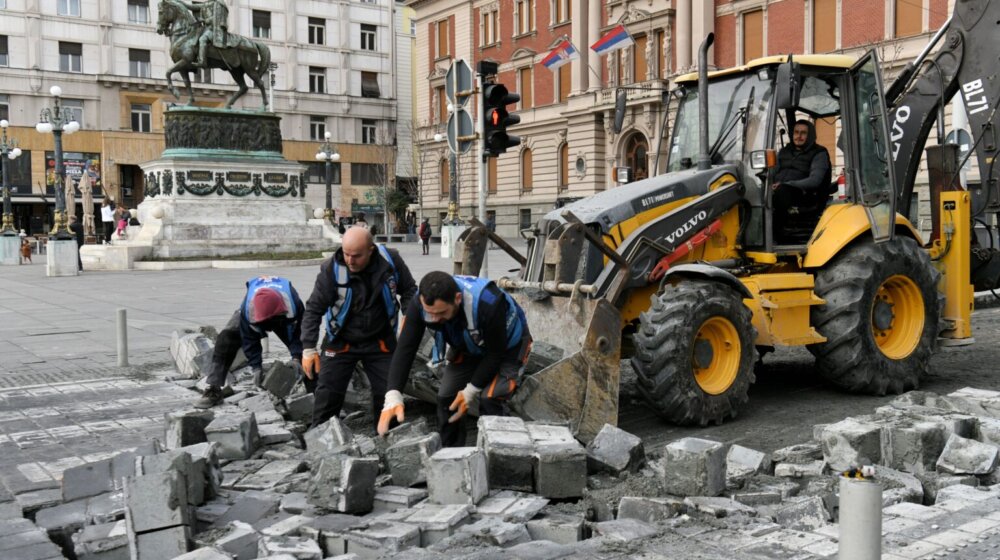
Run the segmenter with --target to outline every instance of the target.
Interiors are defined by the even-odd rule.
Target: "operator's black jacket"
[[[352,291],[351,306],[344,325],[337,334],[335,344],[340,348],[344,342],[355,346],[366,346],[379,341],[387,341],[395,338],[384,303],[382,291],[383,285],[392,278],[393,268],[375,249],[367,266],[359,274],[347,273]],[[346,268],[342,250],[338,250],[332,258],[323,262],[312,292],[307,302],[302,327],[302,343],[305,348],[315,348],[320,332],[320,326],[328,310],[335,302],[337,296],[332,269],[332,259],[337,259],[338,266]],[[417,291],[417,286],[408,268],[396,249],[387,249],[394,262],[398,281],[396,290],[401,302],[401,309],[406,310]],[[328,338],[323,341],[323,348],[327,348],[330,342]]]
[[[773,180],[785,186],[798,188],[803,191],[825,196],[830,193],[832,171],[828,152],[824,147],[817,144],[815,128],[811,123],[807,123],[809,130],[806,144],[799,150],[791,141],[778,152],[778,166]]]

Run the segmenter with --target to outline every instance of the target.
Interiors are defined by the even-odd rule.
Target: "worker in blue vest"
[[[341,412],[347,390],[357,363],[362,363],[372,389],[373,411],[376,422],[382,407],[391,356],[396,347],[396,330],[400,304],[405,308],[416,293],[416,284],[409,270],[397,251],[376,244],[367,228],[351,227],[343,235],[341,247],[332,258],[323,263],[307,303],[302,327],[303,367],[307,379],[307,387],[314,386],[315,397],[312,426],[318,426]],[[325,335],[317,351],[321,323],[325,328]]]
[[[397,349],[390,366],[388,388],[378,426],[378,433],[383,435],[394,421],[404,421],[404,408],[401,391],[405,385],[425,329],[431,329],[435,339],[433,361],[448,361],[437,394],[437,416],[442,445],[446,447],[464,447],[466,438],[464,419],[468,409],[478,410],[480,415],[502,415],[507,413],[506,402],[519,384],[530,350],[532,341],[524,312],[516,302],[493,282],[484,278],[461,276],[435,271],[424,276],[420,283],[418,295],[406,310]]]
[[[193,404],[197,408],[211,408],[221,402],[228,372],[238,352],[241,348],[254,372],[254,381],[258,386],[261,382],[262,362],[262,349],[261,340],[267,337],[269,332],[274,332],[286,346],[296,363],[301,363],[303,348],[300,340],[304,307],[296,291],[288,279],[278,277],[261,276],[247,281],[247,291],[242,304],[216,338],[211,369],[206,379],[208,386],[202,397]]]

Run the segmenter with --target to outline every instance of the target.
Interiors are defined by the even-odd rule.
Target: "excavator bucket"
[[[532,375],[526,376],[511,400],[511,408],[525,420],[537,420],[567,422],[579,440],[589,443],[606,423],[617,425],[620,369],[621,314],[605,299],[590,299],[579,295],[572,297],[551,297],[538,301],[532,299],[524,291],[506,289],[523,308],[534,340],[562,349],[564,357]]]

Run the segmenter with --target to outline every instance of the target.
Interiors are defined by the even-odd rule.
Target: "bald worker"
[[[373,427],[378,420],[383,404],[391,358],[396,346],[396,329],[399,309],[406,309],[417,291],[417,286],[410,272],[397,251],[376,243],[367,228],[351,227],[343,235],[341,247],[331,259],[323,262],[311,295],[306,304],[302,323],[303,365],[307,386],[314,389],[315,401],[311,427],[320,425],[341,412],[347,389],[357,363],[362,363],[371,386],[373,405]],[[326,333],[317,351],[321,321]]]

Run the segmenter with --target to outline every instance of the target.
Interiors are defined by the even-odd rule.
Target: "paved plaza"
[[[163,379],[176,373],[168,351],[172,332],[178,329],[210,325],[221,328],[245,296],[245,281],[258,274],[279,275],[290,279],[304,301],[309,297],[320,263],[293,267],[254,269],[204,269],[160,272],[144,271],[120,272],[88,271],[77,277],[50,278],[45,275],[44,255],[30,265],[0,267],[0,480],[8,492],[43,491],[36,499],[45,499],[45,489],[58,489],[61,472],[66,468],[109,456],[115,452],[162,436],[164,413],[189,403],[195,394]],[[441,258],[438,245],[430,256],[422,255],[418,243],[395,244],[416,279],[432,270],[451,270],[450,260]],[[129,367],[117,368],[115,317],[118,308],[127,309],[128,325]],[[489,251],[491,277],[499,277],[517,264],[499,249]],[[272,335],[268,360],[288,355],[283,345]]]

